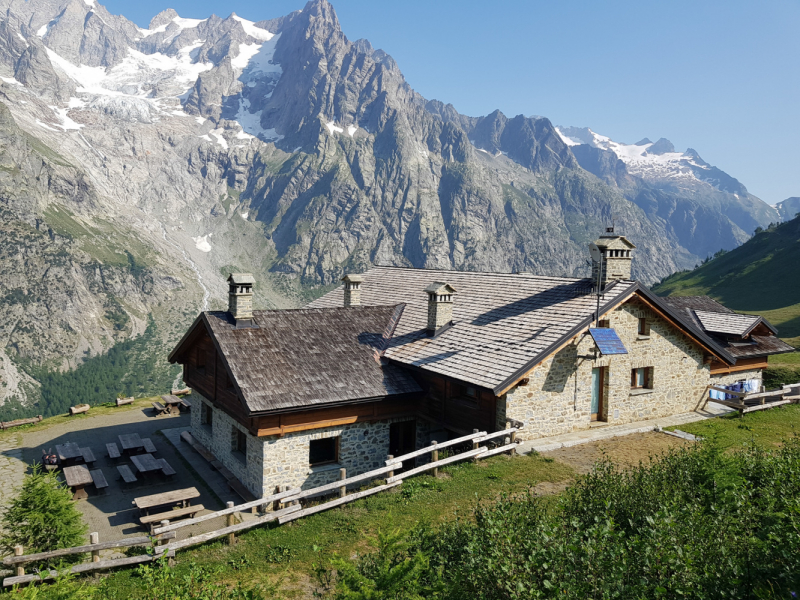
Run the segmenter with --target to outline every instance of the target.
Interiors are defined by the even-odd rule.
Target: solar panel
[[[627,354],[627,351],[617,333],[614,329],[608,328],[590,328],[589,332],[596,344],[602,355],[606,355]]]

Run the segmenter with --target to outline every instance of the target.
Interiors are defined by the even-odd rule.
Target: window
[[[453,397],[473,405],[478,406],[479,392],[475,387],[458,384],[452,384],[451,391]]]
[[[333,437],[324,439],[312,440],[310,443],[309,462],[311,466],[323,465],[337,462],[339,453],[339,437]]]
[[[600,320],[598,323],[598,328],[609,328],[610,326],[610,321],[608,320]]]
[[[652,379],[653,367],[644,367],[632,369],[631,376],[631,389],[652,389]]]
[[[646,318],[638,318],[638,334],[641,336],[650,336],[650,329]]]
[[[242,431],[236,426],[232,426],[231,445],[232,454],[233,453],[240,456],[237,457],[246,462],[247,450],[247,438],[246,433]]]
[[[201,403],[201,424],[211,427],[213,419],[213,410],[212,406],[206,403]]]

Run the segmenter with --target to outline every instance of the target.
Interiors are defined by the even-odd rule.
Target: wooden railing
[[[54,569],[32,574],[25,574],[25,564],[40,563],[57,558],[78,554],[91,553],[92,557],[92,562],[72,566],[68,570],[74,574],[110,569],[116,567],[127,566],[149,562],[157,558],[156,553],[110,560],[101,561],[99,554],[101,550],[138,546],[148,546],[153,543],[162,543],[177,536],[173,531],[153,538],[147,536],[128,538],[109,542],[99,543],[99,533],[90,533],[90,544],[82,546],[26,555],[22,546],[16,546],[14,555],[3,558],[3,564],[15,567],[16,575],[3,579],[3,587],[53,579],[59,575]]]
[[[711,385],[707,386],[708,395],[703,405],[710,401],[718,403],[738,410],[741,416],[745,413],[768,409],[787,404],[800,402],[800,397],[795,390],[800,387],[800,383],[785,385],[781,388],[773,390],[757,392],[737,392],[718,386]],[[732,400],[711,398],[709,394],[711,390],[735,396]],[[767,398],[775,398],[768,403]]]
[[[99,561],[99,550],[151,544],[152,538],[146,537],[128,538],[114,542],[98,543],[94,534],[90,545],[24,556],[20,546],[17,555],[4,558],[5,565],[17,565],[17,575],[3,579],[3,586],[27,583],[57,577],[55,570],[44,574],[24,575],[23,564],[38,562],[62,556],[92,552],[94,562],[72,566],[71,572],[80,573],[148,562],[165,554],[173,556],[175,551],[227,536],[229,543],[233,543],[237,533],[274,521],[282,524],[339,506],[400,486],[405,479],[433,469],[435,475],[440,467],[470,459],[474,461],[505,452],[515,453],[517,426],[491,434],[475,430],[472,434],[442,443],[433,442],[430,446],[401,456],[388,456],[386,466],[348,478],[345,469],[340,469],[340,480],[306,490],[297,488],[287,489],[273,495],[238,505],[229,504],[225,509],[194,518],[174,523],[164,520],[153,532],[159,545],[154,547],[154,554],[104,561]],[[226,527],[176,541],[178,529],[215,519],[226,516]],[[271,504],[274,510],[259,517],[238,523],[233,522],[233,515],[258,507],[262,509]],[[443,459],[438,459],[438,453],[443,449],[471,442],[472,449]],[[430,462],[395,475],[405,461],[430,454]],[[336,494],[340,496],[304,509],[300,502],[314,497]],[[385,484],[348,493],[346,487],[385,478]],[[501,443],[492,449],[480,445],[501,437]]]

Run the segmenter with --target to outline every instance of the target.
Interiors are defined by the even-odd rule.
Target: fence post
[[[339,494],[340,498],[344,498],[346,495],[346,485],[344,485],[339,488]],[[345,480],[347,477],[346,472],[346,468],[341,468],[340,471],[340,480]]]
[[[438,454],[437,441],[433,440],[431,443],[433,449],[431,453],[431,461],[434,463],[438,461]],[[433,476],[438,478],[438,467],[433,468]]]
[[[394,470],[392,470],[388,472],[387,480],[393,477],[394,475]],[[387,460],[391,460],[395,457],[394,456],[390,454],[387,456]]]
[[[16,568],[16,576],[23,576],[25,573],[24,567],[24,563],[20,563]],[[16,545],[14,548],[14,556],[23,556],[23,545]]]
[[[510,443],[515,447],[511,449],[510,455],[512,456],[516,454],[516,431],[512,431],[510,439]]]
[[[226,525],[229,527],[234,525],[234,513],[229,513],[226,518]],[[232,546],[235,542],[235,533],[228,533],[228,544]],[[226,508],[230,509],[234,507],[234,502],[230,501],[226,503]]]
[[[281,509],[282,502],[279,500],[275,500],[273,503],[273,511],[277,511]],[[279,485],[280,486],[276,486],[276,493],[280,493],[285,490],[284,489],[283,487]]]
[[[99,532],[94,532],[90,534],[90,544],[99,544]],[[92,562],[96,563],[100,561],[100,553],[98,550],[94,550],[91,552],[92,558]]]
[[[473,439],[472,444],[472,449],[474,450],[478,449],[479,445],[478,441],[475,439]],[[478,459],[477,457],[472,457],[470,462],[477,463]],[[475,434],[479,433],[479,429],[473,429],[473,434]]]

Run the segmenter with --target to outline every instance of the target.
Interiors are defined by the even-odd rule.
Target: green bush
[[[14,546],[22,545],[26,554],[49,551],[77,546],[87,543],[86,536],[87,528],[82,519],[82,515],[75,507],[70,490],[58,480],[56,473],[43,471],[39,465],[34,465],[31,473],[25,476],[20,492],[2,516],[2,526],[3,534],[0,538],[0,548],[9,553],[13,553]]]
[[[763,371],[763,384],[767,390],[775,389],[780,387],[784,384],[796,383],[800,382],[800,367],[782,366],[771,366]]]
[[[408,544],[366,555],[352,561],[334,560],[328,598],[413,598],[389,581],[379,595],[352,595],[354,590],[378,590],[381,570],[374,565],[414,563],[419,589],[437,589],[443,599],[518,600],[545,598],[604,599],[683,598],[687,599],[786,598],[800,587],[800,441],[796,438],[770,453],[753,446],[731,454],[723,454],[711,442],[675,451],[653,464],[622,471],[606,460],[564,493],[556,507],[531,494],[519,499],[506,497],[494,504],[477,507],[474,520],[461,520],[435,528],[421,527],[413,533]]]

